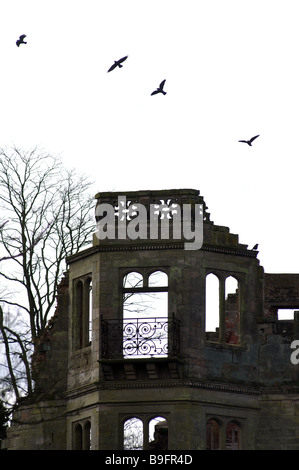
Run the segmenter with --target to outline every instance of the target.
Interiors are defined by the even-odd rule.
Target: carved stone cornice
[[[185,379],[187,380],[167,380],[126,382],[128,381],[99,382],[98,387],[101,390],[114,390],[131,389],[164,388],[183,388],[202,389],[225,392],[250,395],[259,395],[260,391],[258,387],[246,387],[241,385],[221,383],[212,382],[208,381],[192,380]]]

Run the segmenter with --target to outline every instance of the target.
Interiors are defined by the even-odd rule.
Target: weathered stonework
[[[96,450],[115,450],[123,448],[125,423],[134,416],[143,422],[144,449],[148,447],[148,424],[153,417],[162,417],[168,424],[168,450],[183,450],[215,448],[264,449],[299,449],[299,374],[299,366],[290,361],[292,340],[299,339],[298,314],[294,321],[280,322],[277,318],[277,308],[299,308],[299,275],[285,274],[265,274],[257,258],[257,252],[240,243],[237,235],[231,234],[228,228],[215,225],[211,220],[205,203],[197,190],[144,191],[125,193],[127,200],[149,205],[160,200],[175,201],[180,204],[204,204],[203,247],[199,250],[184,250],[183,240],[172,239],[144,240],[98,240],[95,235],[92,247],[68,258],[69,271],[58,297],[59,309],[46,338],[37,345],[33,363],[36,383],[36,394],[21,404],[15,415],[15,422],[8,431],[7,448],[66,449],[90,448]],[[149,281],[152,272],[161,271],[167,274],[168,285],[160,290],[168,293],[168,355],[123,357],[123,278],[132,271],[140,273],[144,282],[138,293],[150,292]],[[211,272],[219,280],[219,304],[220,320],[217,332],[205,332],[206,300],[206,279]],[[105,203],[116,205],[119,193],[98,193],[97,204]],[[225,299],[225,281],[231,275],[238,283],[238,290]],[[92,335],[88,338],[87,326],[90,309],[92,314]],[[88,290],[92,287],[92,305],[87,304]]]

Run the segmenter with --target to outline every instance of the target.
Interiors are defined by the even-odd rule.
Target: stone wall
[[[7,438],[3,443],[5,448],[9,450],[64,450],[66,447],[66,429],[65,406],[65,400],[54,399],[52,400],[42,400],[30,402],[28,399],[20,403],[18,410],[14,412],[12,425],[7,428]]]

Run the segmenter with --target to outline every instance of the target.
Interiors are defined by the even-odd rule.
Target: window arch
[[[92,329],[93,321],[92,317],[93,307],[93,301],[92,296],[93,292],[92,287],[92,279],[90,278],[89,277],[87,281],[88,297],[88,340],[90,344],[92,341],[92,335],[93,331]]]
[[[91,448],[91,422],[88,420],[87,420],[84,425],[83,440],[84,438],[83,445],[83,450],[90,450]]]
[[[240,344],[240,284],[237,275],[220,272],[219,275],[213,272],[209,272],[206,276],[206,289],[205,324],[206,340],[231,344]]]
[[[90,450],[91,448],[91,424],[90,419],[86,419],[79,422],[74,423],[73,426],[73,450]]]
[[[206,427],[206,450],[220,450],[224,449],[231,450],[237,450],[241,449],[241,441],[242,437],[241,434],[242,428],[240,424],[238,419],[232,419],[228,417],[222,417],[222,419],[216,417],[212,417],[207,420]]]
[[[239,424],[237,422],[233,421],[229,421],[226,426],[226,449],[233,450],[239,450],[240,448],[240,434],[241,428]]]
[[[214,418],[212,418],[208,420],[206,428],[206,449],[209,450],[219,450],[220,448],[220,423]]]
[[[149,274],[148,279],[148,286],[151,287],[167,287],[168,285],[168,276],[165,272],[160,270],[156,270]]]
[[[124,450],[143,450],[143,439],[144,441],[143,432],[143,423],[141,419],[136,417],[132,417],[125,420],[123,426],[123,446]]]
[[[74,328],[75,326],[74,337],[75,349],[82,348],[83,344],[83,282],[80,280],[76,282],[75,287],[75,314],[74,321],[75,323]]]
[[[133,271],[129,272],[123,276],[123,287],[126,288],[136,288],[143,287],[143,278],[142,274],[136,271]]]
[[[163,417],[159,416],[152,418],[149,422],[149,439],[148,450],[168,450],[168,421]]]
[[[90,275],[74,280],[74,293],[73,300],[74,298],[73,319],[73,345],[74,349],[79,349],[87,347],[91,343],[92,337],[92,279]]]
[[[127,418],[123,421],[123,450],[141,450],[145,449],[150,450],[168,450],[168,422],[163,416],[148,417],[143,415],[142,417],[134,416]]]
[[[82,450],[82,438],[83,434],[82,425],[79,423],[78,423],[74,426],[73,437],[74,435],[73,445],[73,449],[76,450]]]

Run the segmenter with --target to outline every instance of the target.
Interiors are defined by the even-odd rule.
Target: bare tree
[[[127,420],[124,424],[124,438],[123,445],[125,450],[143,450],[143,426],[141,420],[137,418],[133,417],[133,418]]]
[[[38,337],[43,333],[55,305],[57,288],[63,272],[66,268],[65,261],[66,257],[77,252],[90,242],[94,227],[92,198],[86,194],[90,184],[86,178],[64,168],[60,159],[44,152],[37,148],[27,152],[15,148],[9,149],[0,149],[0,204],[1,208],[0,233],[1,248],[0,253],[0,268],[1,286],[10,292],[10,296],[5,295],[0,299],[3,307],[0,311],[0,338],[4,346],[11,384],[17,398],[21,392],[18,383],[14,366],[11,362],[12,345],[23,365],[23,378],[26,382],[27,394],[32,392],[32,383],[29,364],[28,352]],[[28,331],[12,329],[5,322],[4,307],[16,308],[28,326]]]

